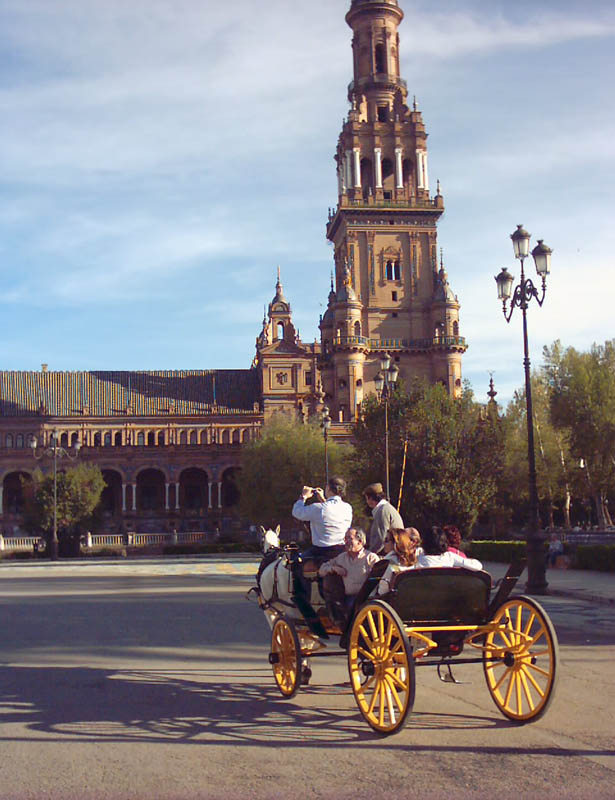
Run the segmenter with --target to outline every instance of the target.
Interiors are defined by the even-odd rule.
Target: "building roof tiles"
[[[54,416],[109,416],[127,413],[144,416],[171,414],[177,415],[232,414],[253,412],[260,399],[260,384],[257,370],[114,371],[55,372],[47,371],[0,371],[0,417],[12,417],[39,414]]]

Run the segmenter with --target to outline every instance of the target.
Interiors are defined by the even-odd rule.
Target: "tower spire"
[[[336,419],[349,420],[356,418],[358,386],[367,394],[373,391],[381,353],[390,352],[407,381],[416,376],[443,382],[451,394],[461,393],[461,356],[467,347],[459,335],[458,302],[448,284],[442,255],[438,266],[437,223],[445,208],[440,189],[433,198],[430,193],[427,151],[427,133],[415,98],[409,106],[407,85],[400,72],[400,39],[397,31],[404,16],[398,0],[352,0],[345,19],[353,32],[353,79],[348,88],[349,112],[343,122],[335,156],[338,181],[338,205],[327,217],[327,237],[334,247],[336,293],[321,321],[321,379]],[[421,343],[434,342],[427,351]]]

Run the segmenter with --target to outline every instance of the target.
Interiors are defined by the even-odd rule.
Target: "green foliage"
[[[587,494],[594,499],[599,525],[603,527],[610,522],[605,500],[615,480],[615,339],[599,346],[594,344],[589,352],[581,353],[572,348],[563,349],[559,341],[544,350],[545,363],[544,372],[550,395],[551,418],[555,427],[565,433],[574,459],[583,465],[582,479],[587,483]]]
[[[574,554],[572,564],[573,568],[577,569],[592,570],[610,572],[615,572],[615,546],[611,545],[579,545]]]
[[[105,485],[101,470],[96,466],[85,463],[81,463],[57,473],[57,531],[75,533],[85,530],[91,520]],[[24,522],[26,529],[33,532],[43,531],[50,532],[53,527],[53,474],[43,475],[41,471],[36,470],[31,481],[23,482],[25,506],[24,513]]]
[[[566,514],[570,499],[571,483],[571,467],[567,436],[553,425],[551,420],[549,387],[544,375],[534,374],[531,378],[534,424],[535,459],[539,502],[545,524],[554,525],[553,513],[558,507]],[[502,419],[505,457],[503,475],[499,493],[500,506],[508,508],[514,523],[521,524],[527,522],[529,513],[528,462],[526,395],[525,389],[516,391]]]
[[[251,521],[265,526],[292,525],[291,510],[300,493],[303,485],[325,487],[325,468],[324,439],[322,429],[316,424],[303,424],[280,417],[275,418],[264,427],[260,438],[249,443],[242,449],[242,468],[238,480],[241,497],[240,505],[241,515]],[[328,447],[329,475],[344,474],[345,452],[329,438]]]
[[[212,554],[237,553],[261,553],[261,548],[256,542],[221,542],[208,544],[198,543],[192,543],[173,545],[165,545],[162,551],[164,555],[189,555]]]
[[[515,541],[481,541],[477,540],[471,542],[465,552],[469,557],[476,558],[484,562],[509,563],[515,560],[525,557],[526,550],[526,546],[525,542]]]
[[[489,508],[495,496],[497,479],[501,469],[501,433],[497,417],[476,404],[468,386],[460,398],[451,398],[444,386],[416,381],[407,392],[401,384],[390,400],[388,408],[391,500],[396,506],[399,494],[405,446],[406,459],[401,508],[401,513],[405,523],[419,528],[434,524],[455,524],[466,533],[470,531],[479,514]],[[373,398],[368,398],[365,407],[364,419],[356,425],[354,434],[355,454],[353,473],[355,486],[358,491],[368,483],[376,481],[385,482],[384,433],[384,407]]]

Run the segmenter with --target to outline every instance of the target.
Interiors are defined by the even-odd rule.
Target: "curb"
[[[601,595],[588,593],[581,590],[572,590],[552,588],[549,585],[549,594],[553,596],[565,597],[572,598],[599,605],[610,606],[615,606],[615,597],[608,597]]]

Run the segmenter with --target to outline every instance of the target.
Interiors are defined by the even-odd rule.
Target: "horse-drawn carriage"
[[[490,574],[461,568],[418,569],[401,572],[394,578],[389,594],[375,598],[372,594],[388,561],[377,562],[355,602],[345,627],[332,621],[313,569],[303,573],[313,588],[307,613],[303,601],[297,605],[297,570],[303,568],[296,548],[288,547],[270,551],[260,571],[254,591],[272,629],[269,659],[280,694],[290,699],[311,676],[308,659],[335,655],[346,656],[351,685],[360,713],[376,732],[388,735],[399,730],[413,708],[416,667],[435,666],[442,681],[457,683],[451,670],[454,664],[481,663],[489,692],[500,713],[516,723],[535,721],[545,713],[553,697],[558,671],[558,643],[554,627],[542,606],[529,596],[510,596],[524,565],[516,562],[493,590]],[[340,636],[340,649],[332,650],[329,646],[332,638]]]

